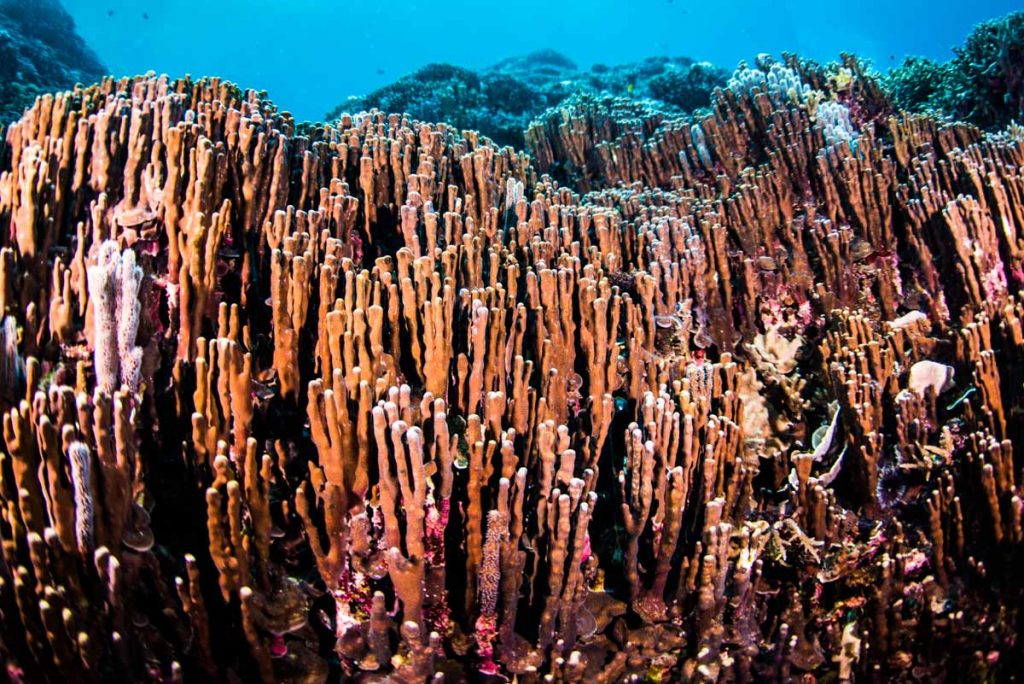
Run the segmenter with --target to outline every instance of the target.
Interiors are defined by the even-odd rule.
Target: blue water
[[[362,94],[435,60],[477,68],[540,48],[555,48],[585,67],[597,62],[611,64],[634,61],[653,55],[683,55],[729,67],[760,52],[792,51],[819,60],[834,60],[840,51],[856,52],[883,69],[911,54],[947,60],[977,22],[1023,8],[1019,0],[904,2],[864,1],[784,2],[760,0],[721,2],[674,0],[563,2],[548,0],[361,1],[291,0],[63,0],[79,30],[110,70],[119,75],[156,71],[173,75],[220,75],[244,86],[268,90],[273,101],[301,118],[316,119],[348,96]]]

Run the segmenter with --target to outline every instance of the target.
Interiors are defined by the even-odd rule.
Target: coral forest
[[[0,142],[0,362],[3,430],[0,460],[0,659],[8,682],[340,682],[998,681],[1023,671],[1024,462],[1024,131],[1014,125],[997,132],[902,111],[852,56],[825,67],[788,56],[741,66],[699,115],[668,114],[642,101],[586,94],[569,98],[530,123],[521,151],[469,130],[376,110],[303,126],[261,94],[215,79],[126,78],[39,97]]]

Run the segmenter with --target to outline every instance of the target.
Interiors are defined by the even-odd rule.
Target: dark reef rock
[[[4,124],[21,116],[23,111],[39,94],[69,88],[76,83],[90,83],[100,80],[104,74],[105,68],[94,53],[76,32],[73,20],[58,0],[0,0],[0,124]]]
[[[725,83],[728,73],[719,67],[687,58],[652,57],[640,62],[614,66],[595,65],[589,70],[581,70],[572,60],[553,50],[541,50],[525,55],[506,59],[478,72],[446,64],[432,64],[362,97],[351,97],[326,115],[327,120],[335,120],[344,112],[355,112],[375,108],[383,111],[404,112],[421,121],[445,121],[461,129],[476,129],[503,145],[524,146],[524,130],[547,109],[558,106],[573,95],[614,96],[637,100],[652,100],[659,109],[673,113],[689,112],[708,105],[712,91]]]

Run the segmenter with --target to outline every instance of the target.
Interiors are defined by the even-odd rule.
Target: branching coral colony
[[[997,679],[1021,672],[1022,586],[1021,388],[1024,377],[1024,143],[1016,130],[999,135],[895,113],[855,61],[822,68],[791,59],[740,70],[699,121],[668,119],[639,105],[584,98],[551,112],[528,131],[530,157],[471,133],[374,112],[304,131],[260,95],[217,80],[125,79],[41,99],[7,133],[0,157],[0,296],[4,450],[0,491],[2,656],[10,681],[572,681]]]

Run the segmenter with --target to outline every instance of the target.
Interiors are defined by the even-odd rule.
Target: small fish
[[[109,17],[113,17],[114,15],[114,11],[113,9],[109,9],[107,15]]]
[[[376,71],[377,75],[381,75],[385,74],[385,70],[383,69],[378,68]]]
[[[895,57],[894,55],[890,55],[889,57],[890,61],[895,61]]]
[[[626,85],[627,95],[632,96],[635,87],[634,83],[630,82]]]
[[[148,20],[149,18],[149,17],[148,13],[144,12],[141,14],[143,20]]]

